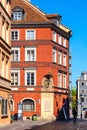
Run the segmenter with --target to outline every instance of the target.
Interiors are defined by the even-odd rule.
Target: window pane
[[[16,20],[22,20],[22,12],[14,12],[13,15],[13,19]]]
[[[31,73],[31,85],[34,85],[34,73]]]
[[[34,38],[34,30],[28,30],[27,33],[27,40],[33,40]]]
[[[5,114],[7,114],[7,100],[5,100]]]
[[[4,107],[5,109],[4,99],[2,99],[2,115],[4,115]]]
[[[23,110],[27,111],[34,110],[34,101],[29,99],[27,99],[22,102],[23,104]]]
[[[27,61],[35,61],[35,50],[27,50]]]
[[[35,73],[33,72],[27,72],[27,85],[34,85],[35,83]]]
[[[18,73],[11,73],[11,85],[18,85]]]
[[[12,31],[11,34],[11,40],[18,40],[18,31]]]
[[[30,73],[27,73],[27,85],[30,85]]]

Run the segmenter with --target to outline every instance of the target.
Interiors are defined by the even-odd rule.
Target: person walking
[[[75,124],[77,117],[77,112],[75,106],[72,111],[73,116],[73,120]]]

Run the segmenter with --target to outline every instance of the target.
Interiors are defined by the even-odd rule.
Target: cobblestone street
[[[0,130],[87,130],[87,121],[86,120],[82,120],[78,119],[76,123],[73,123],[73,120],[71,119],[68,121],[57,121],[51,122],[43,120],[39,121],[29,121],[31,120],[23,121],[15,121],[11,124],[7,126],[0,128]]]

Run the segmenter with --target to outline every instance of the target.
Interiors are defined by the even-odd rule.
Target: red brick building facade
[[[11,108],[12,114],[19,113],[18,108],[18,104],[21,103],[23,108],[22,115],[23,113],[23,119],[30,117],[34,114],[38,114],[39,117],[46,118],[51,118],[57,116],[63,105],[64,101],[68,98],[69,86],[69,39],[71,35],[71,30],[68,29],[62,25],[61,24],[61,16],[57,14],[54,14],[48,15],[44,13],[29,2],[26,0],[12,0],[12,17],[11,38],[12,42],[11,71],[11,83],[12,91]]]

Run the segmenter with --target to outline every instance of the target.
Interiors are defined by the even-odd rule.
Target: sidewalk
[[[87,130],[87,120],[81,119],[77,119],[76,123],[74,123],[72,117],[70,120],[58,121],[53,121],[53,122],[46,120],[33,121],[31,120],[22,121],[18,120],[19,121],[13,121],[13,123],[7,126],[5,126],[1,128],[0,129],[1,130],[66,130],[64,129],[69,130]]]
[[[49,122],[48,120],[41,120],[37,121],[27,120],[26,121],[18,120],[19,121],[14,121],[9,125],[1,127],[0,126],[0,130],[26,130],[28,127],[28,130],[35,126],[38,126],[43,125]]]

